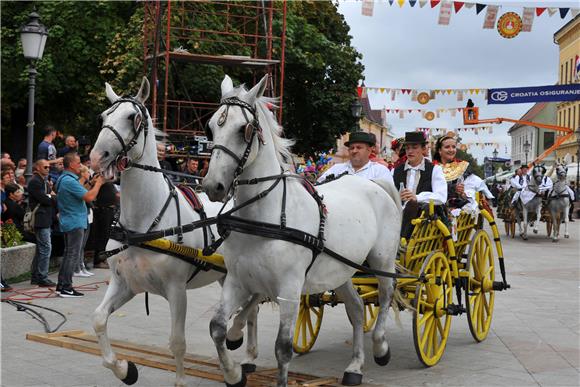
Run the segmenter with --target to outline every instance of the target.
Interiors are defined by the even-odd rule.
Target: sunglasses
[[[41,168],[43,169],[50,169],[50,166],[45,166],[43,167]]]

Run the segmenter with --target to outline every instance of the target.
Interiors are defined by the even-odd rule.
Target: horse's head
[[[546,169],[543,164],[534,164],[532,171],[532,177],[536,184],[540,185],[543,178],[546,173]]]
[[[106,82],[106,96],[113,105],[98,116],[102,128],[91,152],[91,165],[94,170],[102,173],[105,178],[113,179],[118,171],[126,167],[129,160],[137,161],[143,157],[145,153],[152,153],[156,156],[156,152],[149,152],[148,145],[155,149],[155,140],[146,141],[148,136],[154,137],[152,121],[144,104],[149,95],[150,86],[148,79],[144,77],[139,91],[135,97],[126,96],[122,98],[116,94],[110,85]]]
[[[267,75],[262,78],[260,82],[247,92],[242,86],[234,88],[231,78],[226,75],[221,85],[222,96],[220,106],[207,123],[206,130],[209,139],[213,141],[213,148],[208,171],[203,181],[203,187],[212,201],[224,201],[234,181],[242,172],[244,168],[250,165],[256,157],[263,134],[258,121],[257,102],[262,96],[266,88]]]
[[[556,167],[556,174],[558,178],[558,180],[565,180],[567,176],[567,172],[568,170],[567,166],[562,164],[558,164]]]

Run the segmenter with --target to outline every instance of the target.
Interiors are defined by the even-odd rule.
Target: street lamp
[[[357,120],[355,131],[360,131],[359,121],[361,117],[362,113],[362,105],[359,100],[360,99],[356,98],[351,105],[351,113],[353,117]]]
[[[526,140],[523,146],[524,147],[525,157],[525,165],[528,165],[528,154],[530,150],[531,146],[526,137]]]
[[[494,149],[494,151],[492,153],[494,159],[496,159],[498,157],[498,153],[497,149]]]
[[[34,121],[35,82],[37,72],[35,67],[37,60],[42,59],[44,49],[48,35],[48,31],[46,27],[40,23],[40,18],[39,14],[33,11],[29,16],[28,23],[20,28],[20,34],[23,50],[24,58],[30,60],[28,73],[29,75],[29,93],[28,112],[27,135],[27,166],[25,172],[26,181],[28,182],[32,175],[33,145]]]
[[[576,154],[577,162],[576,187],[575,198],[575,199],[579,201],[578,196],[580,192],[579,181],[580,183],[580,125],[576,130],[575,132],[577,145],[577,156]]]
[[[493,157],[491,161],[492,170],[492,174],[494,177],[494,183],[496,180],[495,174],[494,161],[495,163],[498,156],[498,152],[497,149],[493,149],[495,150],[492,152]]]

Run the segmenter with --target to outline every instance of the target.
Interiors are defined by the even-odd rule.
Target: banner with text
[[[523,103],[544,102],[567,101],[573,101],[580,100],[580,84],[568,84],[564,85],[546,86],[513,88],[488,89],[488,104],[510,104]]]

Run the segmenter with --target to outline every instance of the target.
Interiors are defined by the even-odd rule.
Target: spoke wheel
[[[309,352],[316,340],[320,330],[324,311],[324,307],[323,303],[313,302],[314,300],[320,298],[316,295],[312,296],[308,295],[302,295],[297,320],[296,322],[293,343],[293,348],[294,352],[301,354]]]
[[[474,339],[478,342],[484,341],[488,334],[491,324],[493,312],[495,293],[493,289],[493,284],[495,276],[493,249],[490,238],[485,231],[481,230],[474,236],[469,249],[468,260],[466,269],[469,273],[466,286],[466,306],[469,328]]]
[[[364,322],[363,329],[365,333],[371,331],[377,319],[380,309],[379,307],[374,305],[375,304],[365,304],[364,307]]]
[[[446,256],[441,252],[436,252],[429,255],[423,265],[421,272],[424,280],[420,279],[416,287],[415,298],[415,309],[413,321],[413,329],[415,349],[420,361],[427,366],[432,366],[438,363],[444,352],[449,334],[452,316],[447,313],[447,306],[452,303],[453,288],[451,271]]]

